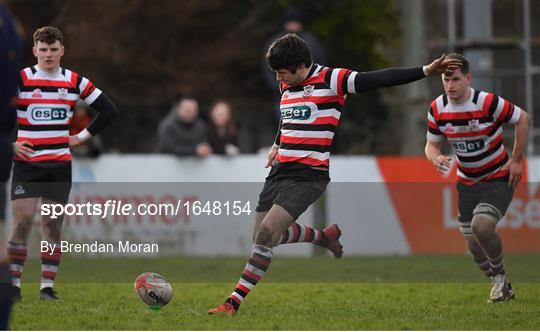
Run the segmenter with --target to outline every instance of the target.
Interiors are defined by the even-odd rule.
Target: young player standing
[[[269,66],[276,74],[276,78],[280,82],[281,100],[281,119],[276,140],[269,153],[267,167],[272,167],[259,198],[255,221],[253,250],[234,292],[217,308],[209,310],[209,314],[223,313],[229,315],[234,315],[245,298],[263,276],[270,264],[272,256],[272,248],[281,243],[302,242],[310,242],[327,247],[337,257],[341,256],[342,250],[338,240],[340,233],[338,226],[333,225],[323,231],[314,230],[308,227],[296,224],[295,220],[314,202],[321,196],[330,180],[329,175],[329,161],[330,149],[345,101],[346,95],[350,93],[359,93],[380,87],[403,84],[421,79],[427,76],[436,75],[457,67],[460,61],[447,59],[443,56],[424,67],[390,69],[372,72],[360,73],[348,69],[330,68],[313,63],[310,50],[305,41],[292,33],[276,40],[269,48],[266,57]]]
[[[11,191],[12,208],[14,225],[8,244],[8,251],[16,301],[21,299],[20,282],[23,266],[27,256],[27,242],[37,208],[39,198],[46,204],[63,204],[67,203],[71,187],[71,159],[70,148],[78,145],[100,132],[118,112],[112,101],[86,78],[68,69],[60,67],[60,61],[64,53],[63,36],[57,28],[48,26],[36,30],[33,37],[34,41],[33,53],[37,60],[37,65],[23,69],[20,73],[19,91],[17,105],[18,136],[14,146],[14,164]],[[57,244],[55,251],[41,252],[42,269],[40,300],[58,300],[56,293],[53,289],[61,254],[59,245],[63,218],[52,219],[48,216],[42,216],[42,239],[50,244]],[[69,137],[69,125],[71,121],[75,104],[79,98],[100,112],[87,128],[77,135]]]
[[[460,230],[476,263],[492,282],[490,302],[506,301],[514,298],[514,292],[508,280],[503,263],[503,248],[501,239],[496,230],[497,223],[504,216],[513,196],[514,190],[521,178],[523,158],[528,135],[529,118],[526,112],[495,94],[477,90],[470,87],[472,79],[468,60],[460,54],[449,54],[447,58],[459,60],[463,66],[451,73],[443,74],[442,81],[446,94],[440,96],[432,102],[428,114],[428,129],[425,153],[428,160],[442,173],[448,172],[451,158],[441,153],[442,141],[445,137],[453,147],[457,157],[458,167],[458,202]],[[508,156],[503,143],[503,123],[509,123],[515,125],[514,149],[511,157]]]

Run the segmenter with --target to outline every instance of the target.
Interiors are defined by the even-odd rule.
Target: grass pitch
[[[468,330],[540,330],[540,255],[522,255],[506,257],[506,266],[516,291],[516,300],[507,303],[486,304],[490,286],[469,257],[461,256],[373,257],[335,259],[323,257],[305,259],[275,257],[264,279],[249,296],[235,318],[207,316],[208,309],[219,304],[233,289],[245,262],[244,258],[81,259],[65,257],[62,262],[56,289],[63,301],[54,303],[38,301],[39,260],[28,262],[23,278],[23,301],[14,308],[11,326],[16,330],[149,330],[339,330],[380,329],[401,330],[405,329]],[[133,281],[140,273],[150,271],[162,274],[172,283],[175,294],[172,302],[155,314],[146,308],[133,291]]]

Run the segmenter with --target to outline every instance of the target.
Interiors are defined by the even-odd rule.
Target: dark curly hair
[[[451,53],[446,56],[446,59],[456,59],[460,61],[462,63],[461,64],[460,68],[459,68],[464,75],[468,74],[470,71],[469,66],[470,68],[468,59],[461,54],[457,53]]]
[[[299,67],[303,64],[307,67],[312,65],[311,51],[307,43],[301,38],[295,34],[288,34],[274,41],[271,45],[266,55],[266,60],[270,68],[274,71],[282,69],[286,69],[294,74]]]
[[[59,41],[61,45],[65,45],[64,44],[63,36],[61,32],[58,28],[50,26],[47,26],[39,28],[34,32],[33,38],[35,46],[38,42],[43,42],[48,44],[52,44],[56,42],[54,41]]]

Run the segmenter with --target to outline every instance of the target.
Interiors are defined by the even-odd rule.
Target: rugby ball
[[[142,274],[136,278],[134,285],[134,289],[137,294],[144,303],[154,309],[159,309],[161,308],[170,302],[173,296],[173,291],[171,286],[164,277],[156,273],[148,272]]]

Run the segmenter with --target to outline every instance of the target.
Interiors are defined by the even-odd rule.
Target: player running
[[[276,74],[276,78],[280,82],[281,100],[281,120],[275,142],[269,152],[266,167],[272,167],[260,195],[255,219],[253,251],[234,291],[221,305],[208,311],[209,314],[224,313],[228,315],[235,315],[245,298],[260,280],[269,267],[273,253],[272,248],[282,243],[309,242],[327,247],[338,259],[343,254],[339,241],[340,231],[336,224],[320,232],[294,222],[307,208],[321,196],[330,180],[329,175],[329,163],[330,149],[345,101],[346,95],[350,93],[360,93],[380,87],[404,84],[421,79],[427,76],[438,75],[459,65],[459,60],[442,57],[423,67],[409,68],[398,68],[362,73],[347,69],[325,67],[312,62],[310,49],[304,40],[293,34],[288,34],[276,40],[270,47],[266,55],[267,63]]]
[[[472,75],[469,71],[469,61],[460,54],[450,54],[446,58],[459,60],[462,64],[461,69],[442,75],[442,81],[446,94],[440,96],[432,102],[428,114],[428,129],[425,153],[428,160],[443,174],[449,170],[451,158],[441,153],[441,146],[444,137],[454,148],[458,161],[457,182],[460,230],[475,261],[492,283],[490,302],[506,301],[514,298],[514,292],[506,274],[503,262],[503,248],[501,239],[496,230],[497,223],[504,216],[513,196],[514,190],[521,178],[523,156],[528,135],[529,119],[528,114],[517,106],[492,93],[471,89]],[[511,157],[507,155],[503,142],[503,123],[509,123],[515,125],[514,149]]]
[[[8,252],[16,302],[21,300],[20,281],[24,263],[27,257],[27,242],[37,208],[39,198],[46,204],[63,204],[67,203],[71,187],[71,154],[69,148],[79,145],[101,131],[117,114],[116,105],[86,78],[68,69],[60,67],[60,61],[64,53],[63,36],[57,28],[48,26],[37,29],[33,36],[34,42],[33,53],[37,60],[37,65],[23,69],[20,73],[19,91],[17,105],[18,136],[14,145],[14,164],[11,191],[12,208],[14,225],[8,244]],[[42,266],[40,300],[57,300],[54,284],[61,255],[60,244],[63,215],[54,220],[47,216],[42,216],[42,239],[50,245],[56,244],[55,250],[41,251]],[[76,136],[69,136],[69,127],[73,114],[73,109],[78,99],[82,99],[99,112],[93,122]]]

